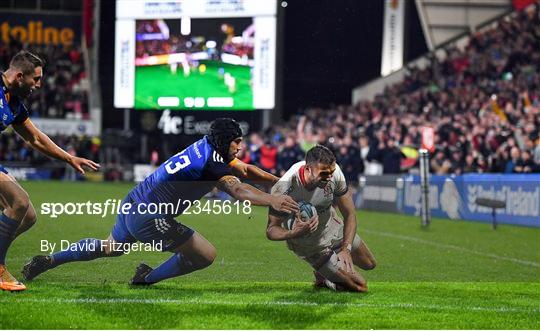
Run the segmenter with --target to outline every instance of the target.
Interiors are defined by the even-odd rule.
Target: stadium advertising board
[[[492,209],[476,205],[476,198],[485,198],[503,201],[506,207],[498,210],[496,214],[497,222],[502,223],[529,226],[540,227],[540,175],[521,175],[472,174],[460,176],[430,176],[430,195],[429,199],[431,212],[434,217],[488,222],[492,222]],[[416,175],[404,177],[402,212],[406,214],[419,215],[421,206],[421,196],[420,177]]]
[[[178,135],[178,134],[202,136],[203,135],[209,134],[212,121],[212,119],[205,119],[198,116],[189,115],[183,116],[171,113],[171,110],[165,110],[162,114],[158,122],[158,129],[164,134],[169,134]],[[250,132],[250,126],[249,122],[240,120],[239,123],[243,133],[246,134]]]
[[[211,1],[189,0],[180,1],[116,0],[116,13],[114,106],[118,108],[204,110],[238,110],[273,109],[275,102],[276,30],[277,1],[245,0],[215,0]]]
[[[385,176],[361,176],[359,182],[358,191],[353,195],[356,208],[377,211],[398,212],[398,196],[402,191],[403,182],[400,176],[395,176],[387,175]]]
[[[52,174],[53,170],[49,168],[40,168],[21,166],[7,166],[5,167],[9,174],[18,180],[49,180],[52,178]]]
[[[229,117],[233,118],[238,122],[243,133],[245,135],[260,129],[260,112],[241,112],[232,114],[227,112],[198,112],[180,113],[167,109],[162,111],[143,111],[137,112],[133,124],[135,130],[139,132],[158,133],[165,135],[183,137],[187,139],[198,139],[209,133],[210,125],[214,119],[222,117]]]
[[[49,135],[56,135],[60,134],[69,135],[93,135],[97,134],[97,132],[93,122],[88,120],[77,120],[42,118],[35,118],[31,120],[41,131]]]
[[[10,40],[13,39],[32,45],[70,46],[80,42],[81,28],[81,15],[34,14],[11,12],[0,12],[0,41],[4,44],[9,44]]]

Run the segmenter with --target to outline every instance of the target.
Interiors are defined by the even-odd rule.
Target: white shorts
[[[344,224],[342,220],[334,213],[324,227],[319,229],[314,233],[304,237],[288,241],[289,248],[294,251],[296,255],[307,262],[317,271],[324,275],[327,279],[331,280],[336,278],[334,275],[339,268],[336,251],[340,250],[343,239]],[[358,234],[355,235],[352,245],[353,250],[358,249],[362,241]]]
[[[333,282],[340,282],[342,281],[338,274],[339,269],[343,269],[343,263],[337,259],[337,250],[334,250],[325,258],[320,259],[316,265],[312,264],[313,268],[327,279]],[[352,245],[353,249],[357,249],[361,243],[361,238],[356,234]]]

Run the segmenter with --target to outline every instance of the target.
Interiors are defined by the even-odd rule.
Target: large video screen
[[[236,110],[273,109],[275,101],[276,24],[276,0],[189,0],[177,1],[117,0],[116,7],[115,64],[115,82],[114,105],[118,108],[153,109],[212,110]]]

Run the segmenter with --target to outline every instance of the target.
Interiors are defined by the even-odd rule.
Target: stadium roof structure
[[[426,41],[429,50],[433,50],[445,43],[475,31],[485,23],[491,21],[512,11],[512,4],[510,0],[415,0],[415,2]]]
[[[361,100],[371,99],[378,93],[382,92],[386,86],[402,81],[405,76],[406,66],[411,65],[422,68],[429,63],[428,57],[430,53],[438,55],[438,50],[442,49],[447,45],[454,44],[460,47],[464,46],[474,32],[484,29],[491,24],[508,15],[514,11],[512,0],[414,0],[428,49],[427,53],[414,60],[404,63],[403,67],[386,76],[381,76],[352,89],[352,103],[354,104]]]

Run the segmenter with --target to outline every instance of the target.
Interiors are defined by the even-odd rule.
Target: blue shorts
[[[186,242],[192,237],[195,231],[177,221],[173,217],[151,214],[142,214],[138,213],[136,203],[128,196],[123,200],[122,204],[127,203],[131,203],[132,207],[127,213],[120,213],[117,217],[116,222],[111,232],[112,236],[117,243],[133,243],[139,241],[146,243],[160,244],[163,251],[172,251]]]
[[[6,168],[4,166],[0,165],[0,172],[2,172],[6,174],[8,174],[8,172]]]

